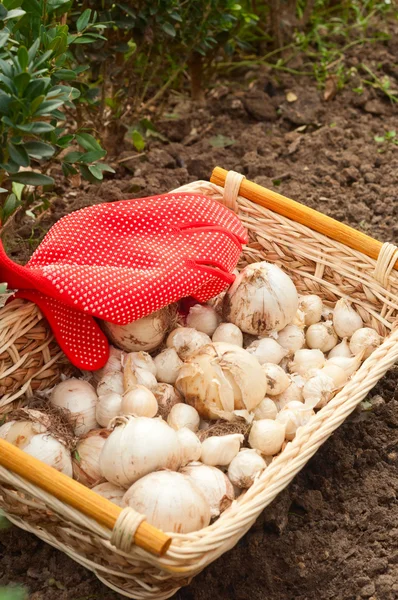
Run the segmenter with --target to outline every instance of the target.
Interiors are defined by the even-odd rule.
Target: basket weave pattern
[[[250,241],[245,249],[242,265],[264,259],[282,266],[293,279],[300,293],[316,293],[327,303],[333,304],[341,297],[351,298],[366,324],[375,328],[387,339],[365,362],[349,383],[307,425],[299,430],[297,436],[267,468],[253,486],[209,527],[190,534],[175,534],[169,550],[163,558],[152,556],[135,546],[127,553],[111,544],[113,533],[20,477],[0,467],[0,504],[11,521],[61,550],[86,567],[94,571],[101,581],[121,594],[137,599],[154,598],[161,600],[171,596],[207,565],[235,545],[251,526],[261,512],[293,478],[331,434],[347,417],[375,384],[398,359],[398,331],[393,328],[398,315],[398,278],[395,272],[388,275],[370,258],[288,219],[257,205],[242,197],[231,196],[236,186],[226,186],[226,191],[208,182],[195,182],[177,190],[203,193],[229,205],[237,203],[239,215],[250,234]],[[0,311],[1,360],[14,366],[0,369],[0,386],[5,395],[0,401],[0,409],[16,399],[16,388],[29,392],[55,383],[66,366],[45,328],[38,310],[31,305],[13,302]],[[37,348],[19,365],[18,358],[20,349],[37,337],[38,331],[43,337],[43,350]],[[23,377],[19,375],[19,368],[25,369]]]
[[[39,309],[36,305],[18,298],[0,309],[0,415],[16,407],[18,397],[22,403],[22,395],[28,398],[32,397],[34,392],[41,391],[54,385],[59,381],[61,374],[70,375],[74,370],[61,351]]]

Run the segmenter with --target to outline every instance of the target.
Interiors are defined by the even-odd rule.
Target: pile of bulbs
[[[168,318],[173,309],[169,307],[126,326],[106,324],[105,328],[114,344],[107,364],[90,382],[84,379],[66,379],[49,392],[49,403],[66,411],[76,437],[75,449],[70,451],[52,431],[42,423],[12,419],[0,427],[0,436],[62,472],[74,478],[120,506],[130,506],[147,517],[148,522],[167,532],[188,533],[205,527],[249,487],[319,409],[326,405],[382,341],[376,330],[364,326],[362,319],[346,299],[339,300],[333,308],[325,306],[317,295],[299,296],[292,280],[276,265],[260,262],[249,265],[238,274],[234,283],[228,290],[205,305],[196,304],[171,332],[167,331]]]

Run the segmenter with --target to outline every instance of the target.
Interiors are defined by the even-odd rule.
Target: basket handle
[[[4,440],[0,438],[0,465],[20,476],[49,493],[61,501],[76,509],[112,531],[124,509],[120,507],[64,474],[31,456]],[[152,554],[162,556],[167,550],[172,540],[170,536],[152,526],[144,520],[137,527],[134,534],[134,543],[138,546]]]
[[[371,237],[332,218],[291,199],[265,188],[253,182],[243,179],[240,185],[239,194],[259,205],[291,219],[333,239],[376,260],[378,259],[383,244]],[[219,167],[215,167],[209,180],[214,184],[224,187],[228,171]],[[398,260],[394,260],[394,268],[398,270]]]

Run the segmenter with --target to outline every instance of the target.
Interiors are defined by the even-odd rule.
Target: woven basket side
[[[208,564],[235,545],[246,532],[261,512],[292,479],[338,426],[342,423],[375,384],[398,359],[398,331],[391,332],[398,315],[398,276],[394,273],[390,274],[384,287],[374,275],[376,261],[307,228],[238,197],[239,214],[249,231],[250,241],[244,252],[242,265],[259,260],[272,261],[286,269],[295,281],[300,293],[318,293],[326,303],[332,304],[341,297],[352,298],[365,323],[376,327],[382,335],[390,334],[381,346],[373,353],[342,391],[311,420],[273,461],[251,488],[241,497],[211,526],[191,534],[173,535],[173,542],[166,556],[162,558],[153,557],[136,547],[128,555],[110,545],[110,532],[26,481],[0,468],[0,503],[15,522],[67,553],[77,561],[96,572],[100,579],[118,592],[133,598],[168,598]],[[195,182],[183,187],[183,191],[202,192],[218,200],[222,199],[223,189],[207,182]]]
[[[32,396],[35,392],[47,389],[59,382],[62,373],[69,377],[75,371],[55,341],[47,322],[36,305],[21,299],[15,299],[0,309],[0,414],[6,413]]]

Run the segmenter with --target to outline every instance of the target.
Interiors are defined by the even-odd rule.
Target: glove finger
[[[109,342],[96,321],[90,316],[75,310],[55,299],[46,296],[34,290],[20,290],[13,297],[25,298],[37,304],[48,322],[60,347],[72,364],[83,370],[96,370],[101,368],[106,364],[109,354]]]

